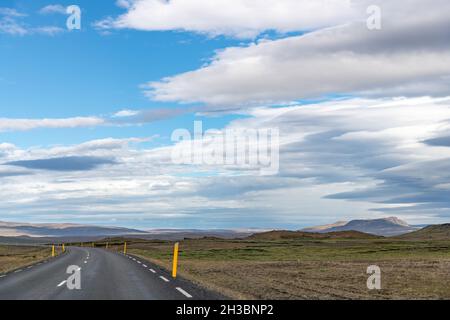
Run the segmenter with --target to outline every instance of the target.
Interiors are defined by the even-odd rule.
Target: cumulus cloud
[[[116,2],[121,7],[127,9],[126,13],[116,18],[111,18],[98,22],[97,26],[101,28],[114,28],[121,29],[126,28],[149,31],[182,30],[208,34],[213,36],[224,35],[242,38],[252,38],[265,31],[273,30],[283,33],[302,30],[309,30],[343,23],[356,18],[361,18],[361,7],[353,4],[350,0],[270,0],[263,1],[241,0],[232,1],[222,0],[217,0],[213,2],[207,2],[199,0],[171,0],[167,1],[153,0],[131,0]]]
[[[336,94],[374,96],[418,96],[427,95],[444,96],[449,93],[450,73],[450,23],[447,17],[450,13],[450,3],[438,0],[429,6],[417,1],[410,0],[407,8],[420,8],[421,15],[414,15],[408,11],[401,11],[398,2],[391,4],[382,0],[383,16],[383,29],[376,31],[369,31],[365,22],[354,22],[344,25],[316,31],[308,34],[271,41],[263,41],[244,47],[228,48],[216,54],[210,63],[200,69],[166,78],[160,81],[148,83],[146,93],[152,99],[162,101],[197,102],[228,108],[243,105],[279,103],[303,99],[322,97]]]

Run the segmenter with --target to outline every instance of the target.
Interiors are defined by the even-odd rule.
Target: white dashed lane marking
[[[6,276],[7,275],[0,275],[0,278],[2,278]]]
[[[170,282],[171,281],[166,278],[162,276],[160,276],[161,279],[166,282]]]
[[[181,288],[179,287],[177,287],[176,290],[177,290],[181,293],[186,297],[188,298],[192,298],[192,295],[191,295]]]
[[[62,281],[59,285],[58,283],[58,287],[60,287],[64,285],[67,281],[68,280],[66,280]]]
[[[147,265],[143,264],[142,266],[145,268],[147,268]]]
[[[20,270],[17,270],[13,273],[18,273],[22,271],[22,269],[18,269]]]
[[[148,269],[153,273],[156,273],[156,271],[152,269]]]

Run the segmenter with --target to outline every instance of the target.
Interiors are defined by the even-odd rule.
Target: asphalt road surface
[[[56,258],[41,263],[16,270],[8,274],[0,275],[0,300],[212,300],[221,299],[220,295],[210,292],[182,279],[173,279],[168,273],[154,265],[130,255],[119,254],[101,249],[87,248],[76,248],[72,247],[67,249],[66,253]],[[69,289],[67,281],[71,275],[67,273],[68,266],[74,266],[79,270],[81,282],[81,290]]]

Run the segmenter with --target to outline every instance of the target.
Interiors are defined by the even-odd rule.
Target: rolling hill
[[[269,232],[254,234],[246,239],[253,240],[277,240],[312,239],[371,239],[382,238],[379,236],[373,235],[360,232],[356,231],[345,231],[325,233],[314,233],[298,231],[293,231],[275,230]]]
[[[394,217],[369,220],[353,220],[347,223],[341,222],[332,225],[315,227],[303,229],[300,231],[307,232],[314,232],[325,233],[347,231],[357,231],[370,234],[388,237],[392,236],[396,236],[412,232],[417,231],[418,227],[411,226],[406,222]]]
[[[434,225],[428,226],[422,229],[406,234],[397,237],[401,239],[416,240],[450,240],[450,224],[443,224],[441,225]]]

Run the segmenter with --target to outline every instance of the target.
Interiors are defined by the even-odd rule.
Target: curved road
[[[187,281],[180,279],[172,279],[168,273],[154,265],[130,255],[124,255],[100,249],[70,247],[65,254],[45,262],[20,269],[5,275],[0,275],[0,300],[183,300],[187,299],[204,300],[222,299],[220,295],[205,290]],[[76,266],[80,268],[81,290],[70,290],[66,282],[70,275],[66,273],[68,266]]]

